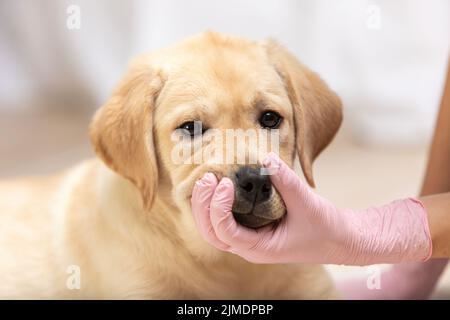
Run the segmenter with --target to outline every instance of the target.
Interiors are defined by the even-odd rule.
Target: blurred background
[[[204,0],[177,1],[173,0],[71,0],[0,0],[0,179],[19,175],[44,174],[60,170],[84,158],[93,156],[87,136],[87,126],[94,111],[104,102],[124,71],[130,58],[137,54],[161,47],[207,29],[251,38],[257,40],[273,36],[295,53],[300,60],[319,73],[342,98],[345,108],[344,124],[335,140],[315,163],[315,174],[319,192],[340,206],[359,208],[418,193],[426,165],[428,148],[443,87],[450,46],[450,2],[445,0],[340,0],[245,0],[212,1]],[[329,267],[335,278],[367,274],[367,268]],[[446,271],[434,298],[450,298],[450,270]]]

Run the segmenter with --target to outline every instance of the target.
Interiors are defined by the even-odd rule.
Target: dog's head
[[[171,47],[137,59],[110,99],[96,114],[90,128],[91,139],[98,155],[111,168],[134,183],[141,193],[145,209],[150,209],[159,190],[170,190],[171,194],[162,201],[172,201],[180,208],[185,220],[192,221],[190,210],[190,199],[194,182],[208,172],[214,172],[219,179],[226,176],[231,178],[235,186],[234,214],[237,221],[249,227],[259,227],[281,218],[285,212],[283,201],[271,184],[269,175],[261,169],[260,159],[272,149],[291,167],[297,153],[307,182],[313,186],[312,161],[331,140],[340,126],[342,116],[340,100],[317,75],[301,64],[293,55],[272,40],[260,43],[208,32]],[[272,142],[263,146],[260,141]]]

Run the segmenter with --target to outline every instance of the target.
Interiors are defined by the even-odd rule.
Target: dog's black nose
[[[255,204],[255,205],[263,202],[269,199],[272,191],[272,186],[269,175],[261,175],[261,170],[258,168],[243,166],[236,173],[236,183],[241,195],[247,200]]]

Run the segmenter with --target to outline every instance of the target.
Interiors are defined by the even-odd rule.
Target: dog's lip
[[[270,225],[276,226],[279,219],[273,219],[266,217],[262,217],[251,214],[243,214],[235,213],[233,210],[233,215],[236,222],[244,226],[244,227],[253,228],[259,228]]]
[[[255,217],[267,220],[274,221],[280,219],[278,218],[272,218],[265,216],[258,215],[253,212],[254,210],[252,209],[251,211],[247,213],[243,213],[239,212],[233,210],[232,213],[238,215],[244,216],[249,215],[251,215]]]

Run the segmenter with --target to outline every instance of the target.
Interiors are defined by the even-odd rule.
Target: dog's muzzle
[[[279,206],[280,201],[280,197],[272,185],[269,175],[264,175],[260,166],[241,166],[237,171],[232,178],[235,188],[235,198],[232,209],[234,217],[237,222],[247,227],[254,228],[262,227],[278,220],[285,212],[284,204]]]

